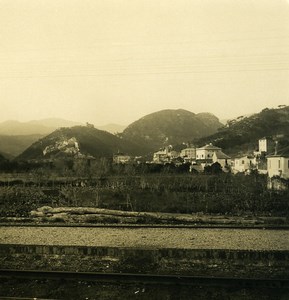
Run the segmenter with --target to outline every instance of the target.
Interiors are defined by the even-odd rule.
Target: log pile
[[[53,222],[76,223],[109,223],[132,224],[175,224],[198,225],[196,224],[242,225],[246,226],[253,225],[273,223],[277,223],[281,224],[287,222],[281,218],[274,218],[258,217],[247,217],[211,215],[193,214],[179,214],[171,213],[149,212],[143,212],[125,211],[88,207],[57,207],[53,208],[49,206],[44,206],[30,212],[30,214],[33,219],[41,222]]]

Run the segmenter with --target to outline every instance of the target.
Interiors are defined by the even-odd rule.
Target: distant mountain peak
[[[49,119],[34,120],[25,122],[21,122],[16,120],[8,120],[0,123],[0,135],[21,135],[44,134],[48,134],[52,132],[56,129],[60,127],[69,127],[77,125],[81,125],[81,123],[77,122],[70,121],[58,118],[47,118]]]
[[[216,132],[218,128],[222,126],[217,117],[209,113],[196,114],[184,109],[167,109],[159,111],[147,115],[132,123],[123,131],[122,135],[125,139],[136,142],[141,145],[148,151],[152,151],[160,148],[167,144],[180,144],[184,142],[186,143],[193,140]]]

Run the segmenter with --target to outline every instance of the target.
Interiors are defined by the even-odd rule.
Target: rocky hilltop
[[[101,157],[112,156],[113,153],[120,152],[124,152],[130,154],[137,154],[140,152],[140,148],[131,142],[125,141],[118,137],[105,131],[99,130],[91,126],[76,126],[69,128],[61,128],[34,143],[23,152],[22,154],[17,157],[18,160],[41,159],[46,159],[66,157],[71,157],[75,158],[80,157]]]

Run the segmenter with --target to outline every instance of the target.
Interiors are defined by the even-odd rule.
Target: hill
[[[5,157],[9,159],[11,159],[19,155],[20,154],[28,147],[33,143],[42,137],[43,137],[43,135],[35,134],[33,135],[15,135],[11,136],[5,135],[0,135],[0,153]]]
[[[4,157],[0,152],[0,163],[7,161],[6,157]]]
[[[0,152],[5,158],[12,159],[20,154],[33,143],[42,137],[47,135],[51,133],[57,129],[63,127],[70,127],[79,125],[83,125],[80,123],[57,118],[48,118],[50,119],[34,120],[26,122],[22,122],[10,120],[0,123]],[[115,124],[108,124],[106,125],[96,127],[99,129],[107,131],[114,134],[122,131],[126,127],[121,125]]]
[[[123,132],[123,131],[126,127],[127,126],[111,123],[108,124],[100,126],[95,126],[97,129],[107,131],[113,134],[119,133]]]
[[[286,145],[289,140],[289,106],[273,109],[266,108],[259,113],[251,115],[247,117],[242,116],[236,119],[228,121],[226,125],[219,129],[218,132],[212,135],[198,140],[198,145],[201,145],[211,143],[224,149],[228,154],[244,154],[252,151],[257,148],[258,139],[259,139],[265,136],[271,136],[280,139],[282,145]]]
[[[189,142],[194,139],[203,137],[217,132],[217,129],[223,126],[219,121],[217,117],[209,113],[205,113],[195,114],[189,111],[181,109],[174,110],[170,109],[167,109],[147,115],[131,124],[125,129],[121,135],[124,139],[135,142],[142,146],[145,151],[154,151],[165,145],[173,144],[179,144],[185,142]]]
[[[63,119],[53,118],[48,119],[36,120],[25,122],[21,122],[13,120],[10,120],[0,123],[0,135],[32,135],[37,134],[42,135],[46,135],[52,132],[56,129],[60,127],[69,127],[81,124],[78,122],[68,121]]]
[[[61,128],[39,140],[33,144],[17,157],[18,160],[41,159],[68,157],[83,157],[87,156],[100,157],[108,157],[119,151],[129,154],[139,154],[140,148],[132,143],[125,141],[118,137],[105,131],[99,130],[90,126],[75,126],[68,128]]]

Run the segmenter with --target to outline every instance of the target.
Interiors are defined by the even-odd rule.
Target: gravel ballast
[[[262,250],[289,250],[289,230],[273,230],[251,229],[208,229],[202,228],[194,229],[190,228],[186,229],[182,228],[102,228],[95,227],[95,228],[39,227],[0,227],[0,244],[42,245],[84,246],[105,247],[158,248],[200,249]]]

